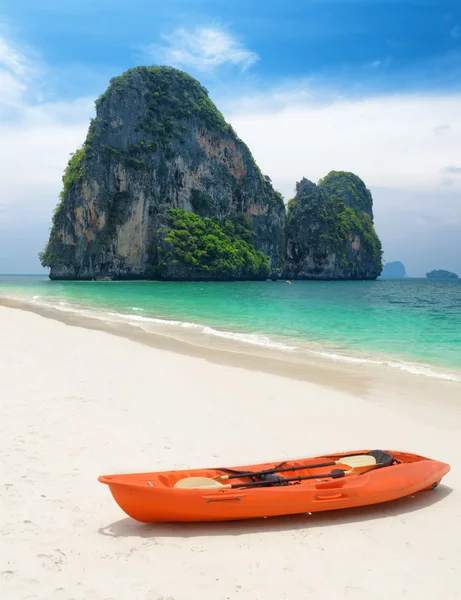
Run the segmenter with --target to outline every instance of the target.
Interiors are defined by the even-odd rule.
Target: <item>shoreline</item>
[[[390,289],[391,296],[382,298],[386,306],[381,315],[362,321],[355,302],[344,317],[333,301],[331,315],[319,307],[317,294],[323,295],[323,287],[314,289],[313,294],[303,288],[301,295],[303,300],[312,296],[312,309],[297,323],[293,311],[294,303],[299,301],[299,290],[290,301],[286,319],[273,314],[271,319],[266,317],[264,300],[275,303],[283,301],[278,292],[273,296],[274,286],[254,288],[262,307],[253,318],[247,306],[249,297],[246,289],[234,288],[229,308],[222,298],[222,288],[212,291],[198,286],[190,288],[191,298],[183,303],[181,288],[154,287],[152,293],[144,288],[117,288],[112,295],[104,281],[101,293],[93,285],[84,287],[80,295],[79,286],[53,288],[37,285],[8,289],[2,287],[0,278],[0,301],[17,300],[28,309],[36,310],[37,305],[60,313],[67,312],[106,322],[120,322],[190,344],[248,354],[254,354],[250,347],[272,351],[278,359],[284,353],[291,353],[288,361],[348,366],[352,365],[366,369],[374,365],[385,368],[393,378],[393,371],[402,371],[419,376],[461,383],[461,363],[455,344],[461,342],[454,327],[443,336],[445,324],[441,324],[441,333],[436,335],[436,323],[427,322],[428,315],[419,323],[404,315],[401,329],[394,305],[402,303],[393,297],[395,290]],[[429,340],[420,334],[427,326],[432,333]],[[236,312],[235,301],[242,303],[243,316]],[[372,287],[368,291],[381,297],[383,293]],[[226,338],[220,343],[211,341],[211,337]],[[389,324],[383,317],[391,310]],[[350,291],[344,289],[348,306]],[[345,322],[344,333],[337,333]],[[209,302],[214,299],[219,303],[215,306]],[[204,293],[204,306],[200,305]],[[171,304],[168,298],[172,290]],[[423,305],[431,300],[423,299]],[[459,319],[451,314],[455,322]]]
[[[107,333],[159,350],[190,357],[202,359],[213,364],[241,368],[250,371],[278,376],[288,379],[307,382],[337,391],[344,392],[365,398],[372,396],[398,407],[402,389],[410,389],[419,399],[420,406],[440,407],[439,399],[443,397],[442,404],[457,406],[459,402],[460,382],[417,374],[379,364],[336,361],[314,355],[279,351],[275,349],[241,343],[221,337],[205,336],[193,329],[174,330],[169,326],[156,326],[155,330],[149,330],[121,321],[113,321],[25,301],[0,297],[0,307],[33,313],[69,326]]]

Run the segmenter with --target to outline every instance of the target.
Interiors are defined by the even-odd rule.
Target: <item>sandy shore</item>
[[[85,321],[59,320],[5,306],[0,307],[0,387],[2,471],[0,501],[0,586],[2,599],[151,600],[221,600],[242,598],[250,600],[364,598],[457,598],[461,591],[461,470],[461,385],[375,369],[291,366],[274,356],[251,356],[222,349],[192,349],[180,342],[142,339],[142,332],[112,328],[112,333]],[[452,469],[438,489],[399,501],[371,508],[240,523],[193,525],[143,525],[125,517],[97,476],[104,473],[261,462],[366,447],[402,449],[450,462]]]

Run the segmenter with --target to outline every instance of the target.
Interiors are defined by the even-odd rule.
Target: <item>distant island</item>
[[[430,279],[458,279],[458,275],[456,273],[445,270],[432,270],[431,272],[427,273],[426,272],[426,277]]]
[[[51,268],[50,279],[101,279],[219,280],[312,279],[377,279],[382,269],[382,246],[373,224],[373,199],[364,182],[356,174],[332,170],[316,184],[304,178],[297,183],[295,196],[286,204],[268,176],[262,174],[250,151],[209,98],[206,88],[186,73],[170,67],[136,67],[111,80],[109,87],[96,102],[96,116],[91,122],[85,142],[72,156],[63,174],[63,189],[52,219],[52,227],[48,242],[40,256],[42,265]]]
[[[399,261],[392,261],[394,262],[389,262],[385,264],[381,273],[380,278],[385,279],[389,279],[406,278],[406,273],[405,266]]]

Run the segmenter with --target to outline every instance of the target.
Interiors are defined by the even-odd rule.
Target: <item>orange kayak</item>
[[[179,522],[236,520],[323,511],[369,505],[394,500],[420,491],[434,489],[451,468],[448,464],[414,454],[399,451],[359,450],[355,451],[287,461],[225,468],[209,468],[165,471],[145,473],[102,475],[97,480],[108,485],[115,501],[126,514],[140,522]]]

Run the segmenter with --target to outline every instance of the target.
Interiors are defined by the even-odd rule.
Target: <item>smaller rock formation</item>
[[[286,232],[287,246],[285,277],[292,279],[377,279],[382,269],[382,247],[373,225],[372,196],[361,179],[352,173],[344,172],[330,172],[326,177],[319,181],[318,185],[304,178],[296,186],[296,195],[288,204]]]
[[[399,261],[395,261],[391,262],[388,262],[384,265],[383,270],[379,278],[386,279],[398,279],[406,277],[406,273],[405,266]]]
[[[425,274],[428,279],[458,279],[458,275],[456,273],[445,270],[432,270],[431,272]]]

